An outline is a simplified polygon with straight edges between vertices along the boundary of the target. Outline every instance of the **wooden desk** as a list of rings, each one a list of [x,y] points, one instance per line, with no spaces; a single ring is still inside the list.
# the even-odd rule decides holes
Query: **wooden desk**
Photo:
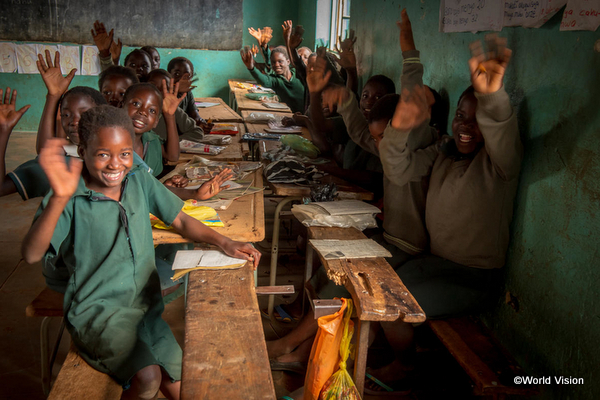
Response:
[[[235,200],[227,210],[221,210],[217,213],[226,227],[213,227],[214,230],[234,240],[252,242],[258,242],[264,239],[265,234],[264,219],[264,205],[263,192],[245,196]],[[190,241],[173,231],[153,229],[154,245],[170,243],[187,243]],[[247,177],[246,180],[254,180],[253,186],[258,187],[262,187],[263,183],[262,176],[262,168]]]
[[[230,107],[219,97],[207,97],[203,98],[195,98],[195,102],[200,102],[219,103],[219,105],[206,108],[197,108],[199,114],[203,119],[207,120],[211,119],[213,122],[242,122],[242,117],[238,114]]]
[[[238,90],[246,90],[239,87],[238,84],[257,84],[257,82],[252,80],[242,79],[228,79],[229,93],[229,105],[232,109],[237,110],[237,106],[235,100],[235,95],[234,93]]]
[[[354,199],[368,201],[374,199],[374,194],[360,187],[345,181],[333,175],[327,175],[320,179],[319,178],[320,184],[326,184],[335,183],[337,187],[339,199]],[[310,196],[310,188],[293,184],[275,183],[267,182],[272,191],[274,196],[297,197],[305,197]]]
[[[243,161],[245,155],[249,154],[248,144],[241,141],[241,136],[247,131],[243,123],[235,123],[239,131],[238,135],[232,136],[232,140],[220,154],[214,155],[210,155],[190,153],[180,153],[179,161],[175,162],[169,162],[168,165],[176,165],[183,162],[187,162],[197,155],[213,161]]]
[[[264,132],[268,127],[268,123],[255,123],[245,122],[246,125],[247,132],[251,133]],[[292,112],[282,112],[267,110],[263,110],[260,112],[266,112],[274,114],[275,116],[288,117],[292,118],[293,114]],[[306,127],[301,127],[302,133],[300,135],[308,140],[312,140],[312,137],[308,128]],[[241,112],[244,122],[248,117],[252,110],[242,110]]]
[[[252,267],[246,265],[240,269],[220,271],[193,271],[189,279],[186,313],[185,318],[186,322],[181,391],[181,399],[276,399],[259,309],[254,284]]]

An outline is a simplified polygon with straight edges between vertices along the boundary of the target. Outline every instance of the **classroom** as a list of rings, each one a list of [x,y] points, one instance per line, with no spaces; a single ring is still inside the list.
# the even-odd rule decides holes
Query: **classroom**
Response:
[[[4,165],[0,214],[1,399],[207,398],[318,399],[333,382],[329,378],[346,370],[355,394],[328,398],[399,399],[463,398],[599,399],[600,315],[598,252],[600,216],[600,114],[594,105],[600,96],[600,0],[485,1],[481,0],[270,0],[105,2],[7,1],[0,22],[0,131]],[[420,290],[408,267],[422,272],[428,264],[460,266],[476,283],[451,290],[479,293],[485,301],[472,300],[458,313],[448,301],[440,312]],[[113,66],[101,75],[121,40],[119,66],[139,57],[153,61],[151,50],[135,50],[152,45],[165,72],[151,73]],[[16,171],[34,160],[45,191],[30,196]],[[443,180],[480,162],[479,175],[500,177],[492,184],[457,183]],[[92,99],[82,123],[69,125],[67,86],[79,99]],[[118,168],[92,156],[109,142],[120,140]],[[130,80],[114,104],[102,84],[119,75]],[[445,280],[424,279],[428,294],[446,292]],[[95,209],[87,219],[104,227],[77,226],[74,214]],[[336,333],[329,343],[316,319],[335,322]],[[286,28],[297,41],[290,62],[283,33]],[[48,78],[56,52],[61,54],[60,77]],[[100,342],[112,356],[96,358],[89,349]],[[129,267],[101,276],[115,259]],[[99,39],[111,37],[115,45],[101,53]],[[98,328],[90,310],[107,317],[106,325]],[[342,340],[345,328],[353,327],[352,346]],[[59,294],[49,273],[63,274]],[[122,351],[142,353],[133,366]],[[149,342],[155,335],[163,340],[160,354]],[[67,61],[79,70],[69,83]],[[495,160],[497,144],[508,160]],[[13,106],[7,88],[19,93]],[[192,68],[179,77],[178,66]],[[108,284],[130,282],[118,290]],[[149,267],[137,273],[139,260]],[[86,334],[99,336],[91,345]],[[5,123],[10,108],[13,125]]]

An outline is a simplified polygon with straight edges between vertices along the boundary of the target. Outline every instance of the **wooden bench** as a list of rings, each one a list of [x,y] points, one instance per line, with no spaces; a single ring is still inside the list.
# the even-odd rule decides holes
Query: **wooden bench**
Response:
[[[477,317],[468,316],[441,320],[428,320],[428,325],[452,355],[474,383],[474,394],[478,396],[490,396],[494,399],[501,399],[508,395],[530,396],[539,392],[536,385],[516,385],[513,380],[517,376],[527,376],[511,355],[497,342],[490,332]]]
[[[362,397],[364,385],[368,344],[369,326],[371,321],[394,321],[398,319],[408,323],[417,323],[424,322],[426,318],[425,314],[388,262],[383,258],[346,259],[326,260],[320,256],[321,261],[326,269],[328,277],[338,284],[343,285],[348,289],[355,304],[358,320],[357,353],[354,370],[354,381]],[[328,239],[349,240],[366,239],[365,235],[356,229],[349,228],[308,227],[308,239]],[[311,274],[313,254],[310,244],[307,248],[305,281],[309,280]]]

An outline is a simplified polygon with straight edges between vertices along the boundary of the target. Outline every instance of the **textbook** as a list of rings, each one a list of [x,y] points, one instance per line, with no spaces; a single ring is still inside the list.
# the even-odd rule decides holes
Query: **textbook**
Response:
[[[246,264],[247,260],[231,257],[218,250],[181,250],[176,253],[172,268],[175,272],[171,279],[175,281],[193,270],[218,270],[237,269]]]

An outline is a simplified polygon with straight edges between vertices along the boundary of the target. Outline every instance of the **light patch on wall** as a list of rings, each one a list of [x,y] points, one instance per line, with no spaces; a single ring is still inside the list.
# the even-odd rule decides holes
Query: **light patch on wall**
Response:
[[[217,19],[220,18],[220,11],[217,7],[216,13],[216,17]]]

